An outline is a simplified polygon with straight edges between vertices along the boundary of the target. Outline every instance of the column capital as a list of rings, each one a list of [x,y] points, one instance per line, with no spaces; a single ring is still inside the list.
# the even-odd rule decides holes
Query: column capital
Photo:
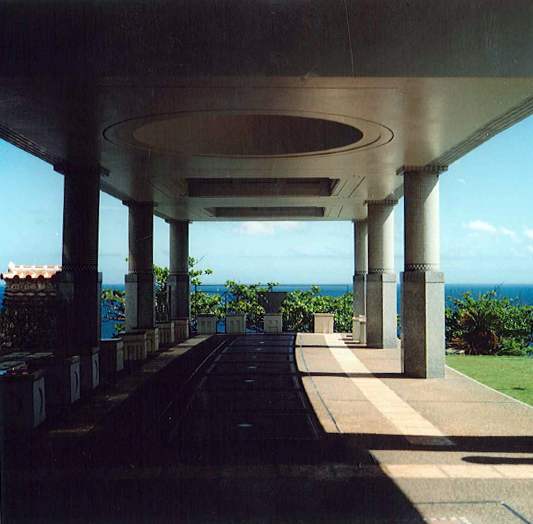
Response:
[[[373,205],[390,206],[394,206],[398,204],[398,200],[392,199],[385,199],[381,200],[367,200],[363,203],[366,205]]]
[[[364,217],[366,218],[356,220],[352,220],[352,223],[356,225],[359,224],[363,224],[368,222],[368,217]]]
[[[66,162],[61,162],[57,164],[54,164],[53,169],[57,172],[66,176],[82,176],[87,175],[104,176],[109,177],[110,171],[102,166],[98,164],[83,165]]]
[[[413,173],[433,175],[442,173],[448,170],[448,165],[426,165],[424,166],[403,166],[397,170],[396,174],[397,176],[408,175]]]

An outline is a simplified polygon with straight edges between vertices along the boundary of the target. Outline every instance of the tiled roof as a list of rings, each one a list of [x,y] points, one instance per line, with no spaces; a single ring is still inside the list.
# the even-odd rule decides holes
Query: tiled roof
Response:
[[[8,264],[8,272],[0,274],[0,277],[4,280],[12,279],[16,277],[23,279],[29,277],[36,279],[40,277],[51,278],[59,271],[61,271],[61,266],[28,266],[20,265],[18,266],[11,262]]]

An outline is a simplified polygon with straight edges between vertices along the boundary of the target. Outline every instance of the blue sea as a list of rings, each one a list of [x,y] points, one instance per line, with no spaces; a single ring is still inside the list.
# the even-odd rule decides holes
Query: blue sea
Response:
[[[450,299],[457,298],[469,291],[475,296],[494,290],[498,291],[498,296],[503,297],[517,298],[522,305],[533,305],[533,284],[446,284],[445,289],[446,300],[448,304]],[[321,294],[325,296],[341,296],[352,291],[353,287],[351,284],[337,285],[328,284],[324,285],[316,284],[321,290]],[[195,289],[211,294],[221,294],[227,291],[223,283],[216,285],[205,285],[199,286]],[[311,290],[311,285],[281,284],[275,288],[278,291]],[[102,322],[102,338],[108,338],[112,337],[114,331],[112,322]],[[115,289],[124,290],[124,284],[116,285],[104,285],[104,287],[111,287]],[[398,312],[400,312],[401,285],[398,285]],[[3,298],[5,286],[0,286],[0,302]]]

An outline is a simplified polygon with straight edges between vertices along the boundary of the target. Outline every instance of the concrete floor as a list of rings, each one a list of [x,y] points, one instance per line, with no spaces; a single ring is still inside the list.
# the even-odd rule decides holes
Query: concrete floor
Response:
[[[192,343],[187,350],[177,350],[173,368],[150,365],[157,370],[141,393],[132,395],[127,417],[108,414],[83,435],[74,437],[83,417],[72,416],[72,431],[63,423],[59,442],[49,438],[56,431],[52,425],[7,446],[5,522],[89,522],[93,523],[158,522],[193,523],[303,523],[406,522],[514,523],[533,522],[533,409],[447,369],[447,378],[427,381],[401,378],[400,350],[368,350],[352,343],[348,335],[248,335],[201,355]],[[88,416],[87,405],[71,408]],[[203,361],[204,365],[188,380]]]

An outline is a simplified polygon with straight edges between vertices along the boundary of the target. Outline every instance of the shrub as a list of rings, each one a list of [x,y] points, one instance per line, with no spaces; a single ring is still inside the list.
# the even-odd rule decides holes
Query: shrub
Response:
[[[529,347],[533,342],[533,306],[522,306],[517,299],[511,299],[507,297],[498,297],[496,291],[491,291],[474,298],[469,291],[458,298],[453,299],[449,297],[452,303],[452,307],[448,307],[445,312],[446,322],[446,337],[448,345],[464,351],[468,354],[484,354],[521,355],[526,353]]]

